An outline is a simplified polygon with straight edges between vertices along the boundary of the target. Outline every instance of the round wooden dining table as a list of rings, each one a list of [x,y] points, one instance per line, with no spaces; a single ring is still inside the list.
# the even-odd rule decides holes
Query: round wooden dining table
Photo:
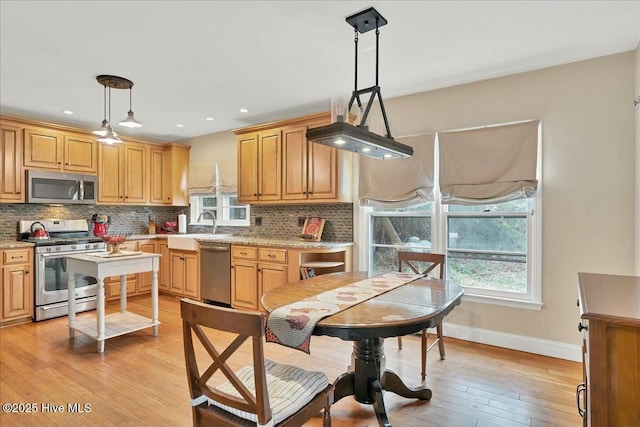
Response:
[[[407,335],[435,326],[460,303],[464,292],[461,286],[454,282],[423,277],[398,287],[324,318],[315,327],[312,335],[326,335],[353,342],[352,363],[349,371],[339,376],[335,382],[334,403],[351,394],[359,403],[372,404],[380,426],[391,426],[384,404],[383,389],[404,397],[429,400],[433,393],[425,385],[413,388],[406,386],[397,374],[385,368],[384,338]],[[367,272],[342,272],[322,275],[276,288],[263,295],[261,302],[265,310],[269,313],[280,307],[371,277]]]

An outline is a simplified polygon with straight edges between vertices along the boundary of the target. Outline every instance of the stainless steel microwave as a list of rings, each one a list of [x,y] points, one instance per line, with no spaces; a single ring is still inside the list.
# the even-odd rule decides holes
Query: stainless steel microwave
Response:
[[[55,204],[97,204],[97,177],[90,175],[70,174],[66,173],[34,170],[27,170],[27,202],[32,203]]]

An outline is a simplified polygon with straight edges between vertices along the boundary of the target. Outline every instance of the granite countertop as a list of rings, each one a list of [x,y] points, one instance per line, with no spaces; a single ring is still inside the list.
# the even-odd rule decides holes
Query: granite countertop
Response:
[[[330,249],[354,246],[354,242],[315,242],[291,240],[259,238],[248,236],[216,237],[215,235],[205,236],[199,233],[195,239],[205,246],[208,243],[225,243],[262,246],[274,247],[297,248],[326,248]],[[10,249],[26,247],[33,247],[34,243],[12,240],[0,240],[0,249]],[[130,240],[167,239],[169,234],[157,234],[153,235],[147,234],[134,234],[129,237]]]

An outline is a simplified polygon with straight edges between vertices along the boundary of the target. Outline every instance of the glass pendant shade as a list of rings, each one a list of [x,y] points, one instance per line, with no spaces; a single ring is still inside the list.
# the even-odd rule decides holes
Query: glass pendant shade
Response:
[[[111,126],[107,126],[107,127],[105,135],[101,136],[97,139],[98,142],[105,143],[110,145],[116,143],[122,143],[122,141],[113,130]]]

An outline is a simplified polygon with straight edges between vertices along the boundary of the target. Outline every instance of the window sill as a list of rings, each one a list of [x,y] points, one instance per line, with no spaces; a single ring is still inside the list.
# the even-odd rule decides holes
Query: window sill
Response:
[[[464,301],[503,306],[538,311],[542,310],[543,302],[537,302],[520,300],[500,297],[482,295],[465,293],[462,299]]]

